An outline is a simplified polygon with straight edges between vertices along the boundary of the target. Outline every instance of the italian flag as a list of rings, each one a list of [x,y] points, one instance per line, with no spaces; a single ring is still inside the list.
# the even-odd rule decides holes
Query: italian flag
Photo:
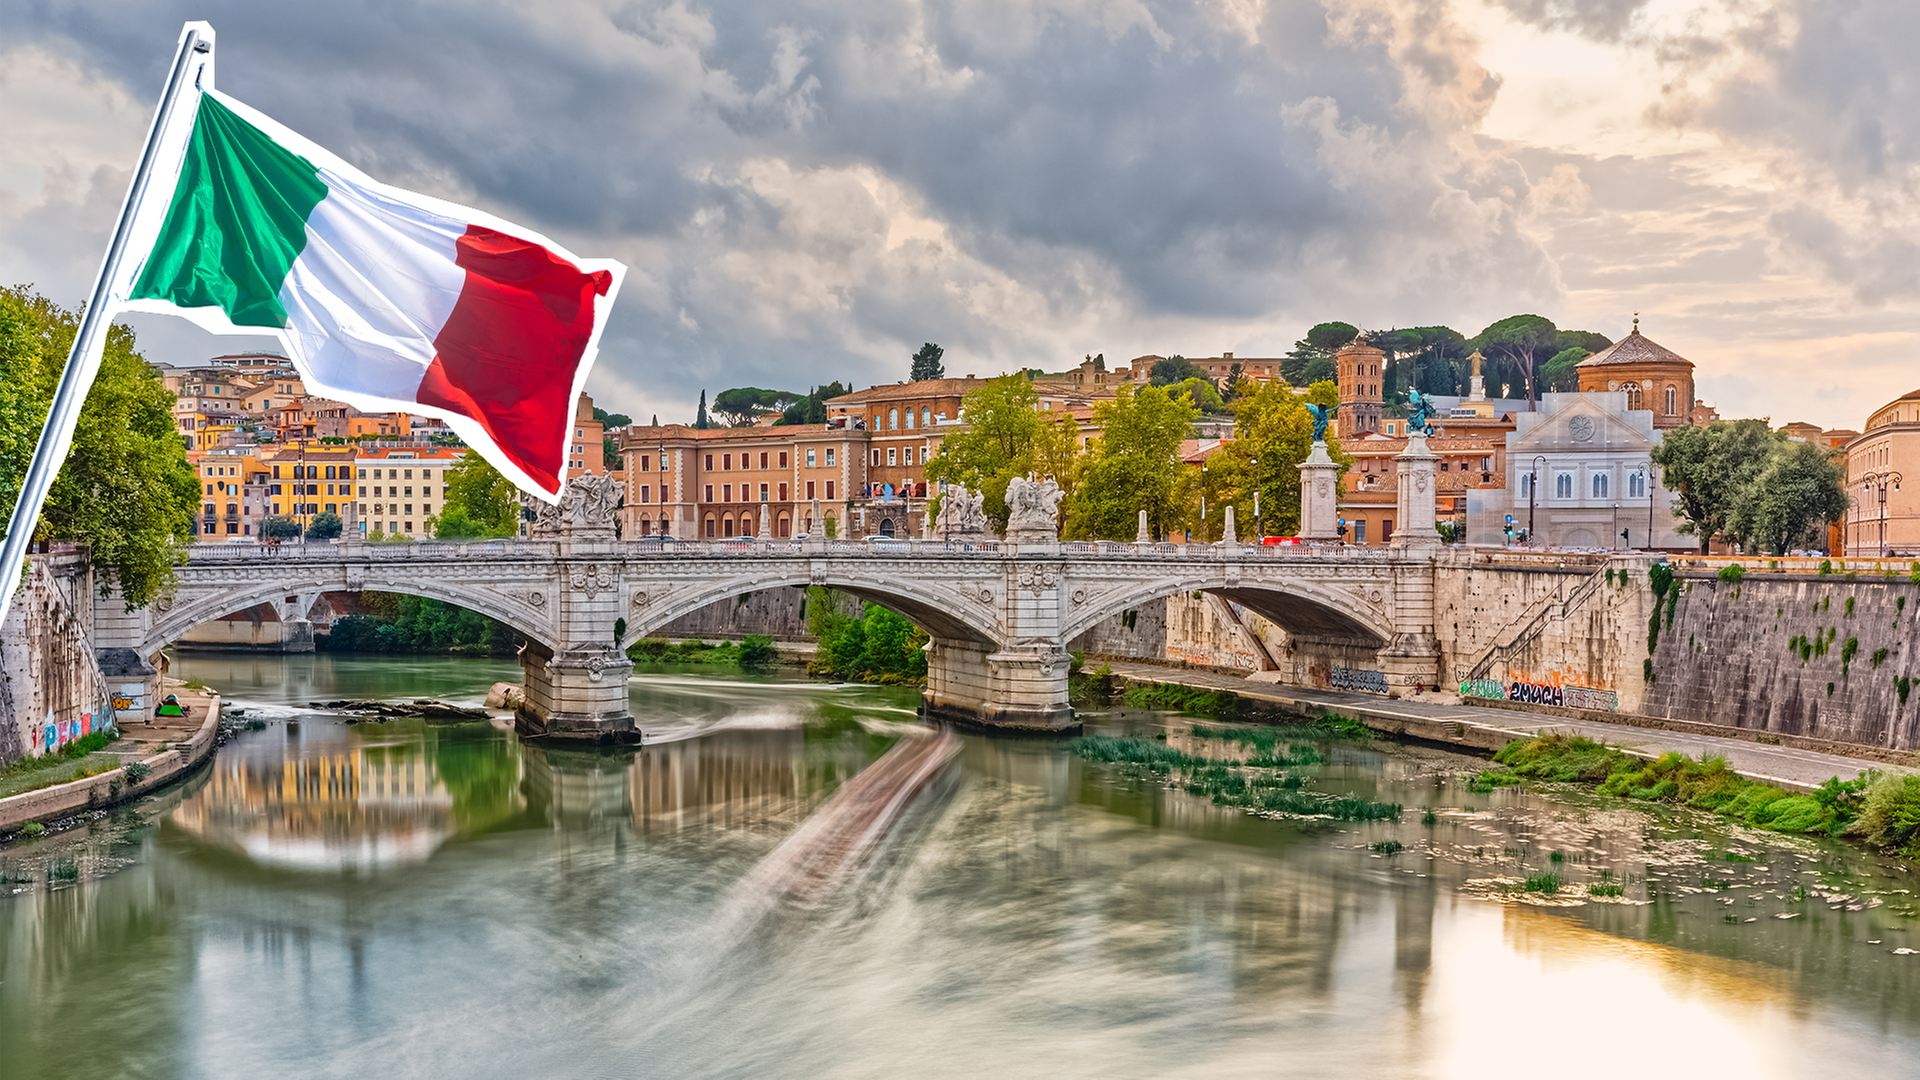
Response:
[[[156,175],[132,220],[128,263],[113,293],[121,309],[179,314],[216,333],[275,333],[311,389],[366,409],[439,416],[522,489],[553,501],[563,485],[577,401],[625,268],[617,262],[579,259],[549,239],[479,211],[377,183],[347,163],[224,94],[209,89],[182,94],[165,147],[178,168]]]

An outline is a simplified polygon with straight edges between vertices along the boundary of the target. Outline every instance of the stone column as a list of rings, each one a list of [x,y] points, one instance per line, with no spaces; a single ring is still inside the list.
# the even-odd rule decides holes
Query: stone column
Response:
[[[1234,505],[1228,505],[1224,510],[1223,544],[1237,544],[1236,525],[1236,511]]]
[[[1410,435],[1406,449],[1396,457],[1398,526],[1390,543],[1392,548],[1418,550],[1437,548],[1441,542],[1434,523],[1437,498],[1436,463],[1439,459],[1427,447],[1424,434],[1417,431]]]
[[[1299,536],[1305,540],[1316,543],[1334,543],[1339,541],[1337,510],[1338,480],[1339,465],[1330,458],[1324,441],[1315,441],[1307,459],[1298,466],[1301,473],[1301,508]]]
[[[1135,543],[1151,543],[1151,538],[1148,526],[1148,515],[1146,509],[1141,509],[1138,513],[1138,523]]]
[[[559,602],[552,618],[552,642],[528,641],[519,654],[525,678],[525,698],[516,713],[516,727],[523,735],[600,744],[639,742],[641,737],[629,708],[628,681],[633,664],[614,643],[614,622],[622,616],[622,588],[613,527],[615,497],[610,478],[584,477],[570,481],[558,507],[541,504],[531,538],[558,541]]]

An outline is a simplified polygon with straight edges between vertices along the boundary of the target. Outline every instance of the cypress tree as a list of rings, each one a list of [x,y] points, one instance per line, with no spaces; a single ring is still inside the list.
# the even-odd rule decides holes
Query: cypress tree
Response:
[[[695,425],[696,429],[704,430],[710,428],[710,422],[706,402],[706,394],[703,389],[700,396]]]

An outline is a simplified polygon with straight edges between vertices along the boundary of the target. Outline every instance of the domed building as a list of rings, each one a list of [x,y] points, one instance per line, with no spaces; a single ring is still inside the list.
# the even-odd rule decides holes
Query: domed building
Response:
[[[1627,411],[1652,411],[1655,430],[1690,426],[1695,405],[1693,363],[1644,336],[1640,331],[1637,315],[1630,335],[1576,365],[1579,392],[1624,392]]]
[[[1882,406],[1869,417],[1863,433],[1846,444],[1847,491],[1851,504],[1844,520],[1844,553],[1855,557],[1920,555],[1920,488],[1901,486],[1907,479],[1920,486],[1920,390],[1915,390]]]

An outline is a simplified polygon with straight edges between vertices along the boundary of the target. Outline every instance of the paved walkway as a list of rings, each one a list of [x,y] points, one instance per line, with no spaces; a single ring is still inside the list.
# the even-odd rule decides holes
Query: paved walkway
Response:
[[[1239,676],[1113,661],[1112,672],[1130,681],[1175,684],[1229,691],[1246,697],[1312,712],[1327,710],[1352,715],[1378,730],[1487,750],[1548,730],[1575,733],[1651,757],[1674,750],[1695,758],[1722,755],[1734,770],[1747,777],[1792,789],[1809,789],[1832,777],[1852,778],[1862,770],[1911,771],[1856,758],[1727,738],[1573,719],[1547,714],[1465,706],[1440,699],[1391,699],[1371,694],[1316,690],[1251,681]]]

